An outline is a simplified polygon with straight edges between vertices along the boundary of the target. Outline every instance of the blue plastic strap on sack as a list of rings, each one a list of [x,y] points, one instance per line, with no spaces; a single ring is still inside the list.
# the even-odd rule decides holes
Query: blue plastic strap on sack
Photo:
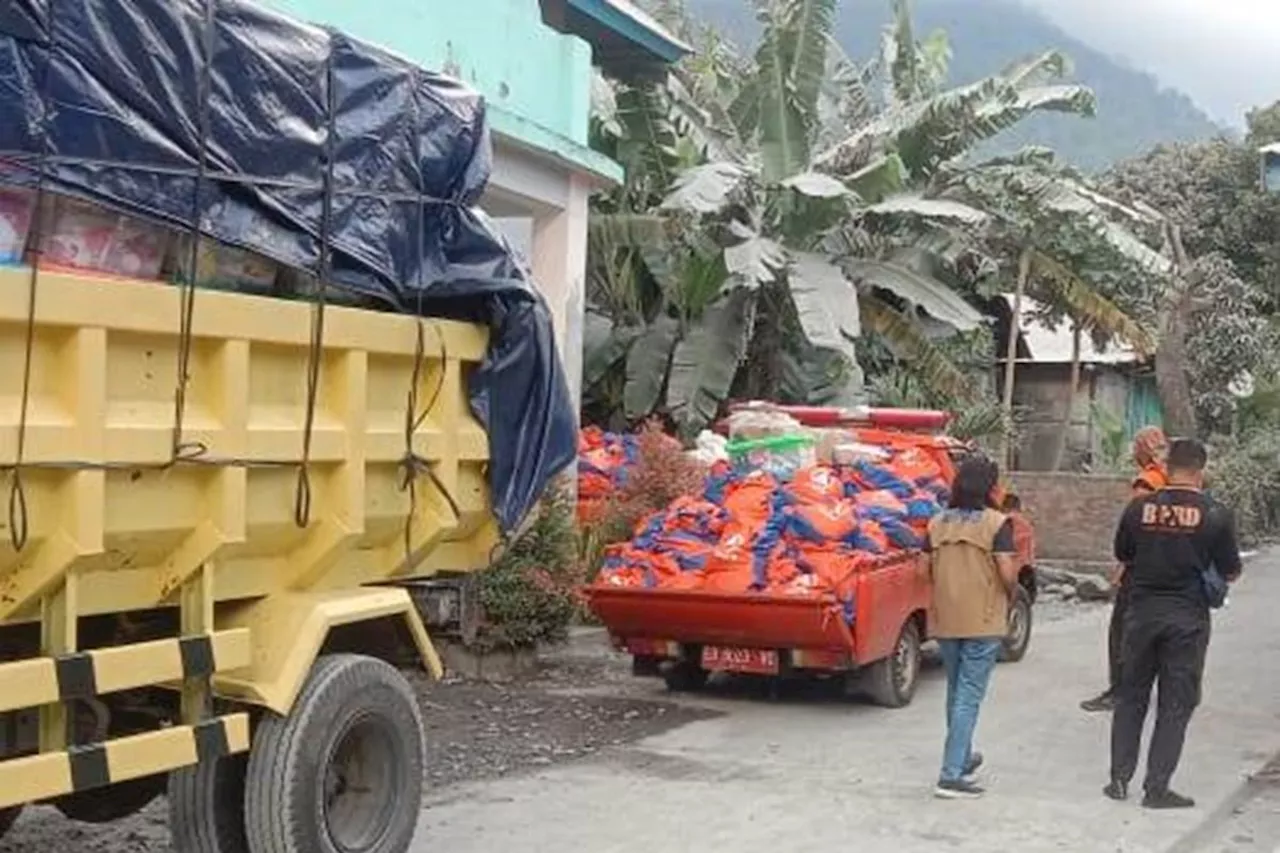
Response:
[[[892,543],[901,548],[909,550],[921,548],[924,540],[910,527],[898,519],[887,519],[879,522]]]
[[[736,481],[737,475],[733,469],[727,466],[721,473],[712,472],[707,475],[704,483],[703,496],[706,501],[719,505],[724,503],[726,489]]]
[[[783,534],[789,522],[785,510],[786,501],[779,490],[771,497],[769,517],[762,530],[759,531],[752,546],[752,568],[755,588],[762,589],[767,586],[767,568],[777,546],[782,540]]]
[[[883,466],[863,460],[857,460],[852,467],[857,474],[872,485],[873,489],[889,491],[899,498],[904,499],[910,498],[916,490],[915,485],[902,478]]]

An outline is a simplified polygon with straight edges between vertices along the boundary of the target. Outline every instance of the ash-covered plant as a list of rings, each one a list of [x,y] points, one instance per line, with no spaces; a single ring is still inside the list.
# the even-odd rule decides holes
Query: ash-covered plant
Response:
[[[579,545],[574,503],[566,493],[556,492],[542,502],[533,521],[524,533],[512,543],[503,555],[478,576],[483,621],[474,645],[481,650],[525,648],[565,641],[581,606],[579,588],[584,579],[579,558]]]

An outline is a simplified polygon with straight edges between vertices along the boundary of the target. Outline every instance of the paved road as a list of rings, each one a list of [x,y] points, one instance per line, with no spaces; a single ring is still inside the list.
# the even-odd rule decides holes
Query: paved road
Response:
[[[518,847],[525,853],[679,853],[824,853],[854,846],[863,853],[966,853],[1064,851],[1075,853],[1271,852],[1280,841],[1280,798],[1242,789],[1245,779],[1280,749],[1280,676],[1274,663],[1280,644],[1275,615],[1280,606],[1280,551],[1253,559],[1227,610],[1217,617],[1203,707],[1195,719],[1177,785],[1202,803],[1194,812],[1155,814],[1102,799],[1109,720],[1077,711],[1077,702],[1099,684],[1105,613],[1098,610],[1040,627],[1027,660],[998,670],[978,736],[989,762],[987,799],[977,802],[937,802],[929,796],[941,748],[942,687],[936,671],[927,678],[911,707],[893,712],[854,704],[701,699],[724,714],[585,762],[439,793],[425,810],[416,852],[486,853]]]

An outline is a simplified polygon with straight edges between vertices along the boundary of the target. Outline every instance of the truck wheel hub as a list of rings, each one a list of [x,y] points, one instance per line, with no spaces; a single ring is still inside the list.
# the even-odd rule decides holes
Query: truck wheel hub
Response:
[[[345,853],[358,853],[375,848],[395,812],[399,794],[395,781],[399,760],[386,730],[371,718],[354,721],[336,741],[325,773],[322,808],[326,829],[335,847]]]

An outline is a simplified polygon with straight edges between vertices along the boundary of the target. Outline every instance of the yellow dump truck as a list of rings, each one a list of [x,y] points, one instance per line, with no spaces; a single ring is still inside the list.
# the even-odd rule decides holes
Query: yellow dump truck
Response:
[[[166,791],[178,853],[405,853],[419,820],[424,758],[423,720],[414,692],[396,665],[412,658],[438,676],[442,665],[402,578],[479,570],[574,442],[562,415],[516,399],[506,414],[493,411],[498,400],[528,389],[564,408],[563,374],[547,346],[546,309],[485,221],[469,208],[487,174],[482,102],[473,93],[352,38],[285,19],[240,0],[156,3],[72,0],[35,21],[20,3],[0,11],[0,59],[54,55],[53,81],[32,74],[26,91],[0,93],[5,127],[35,127],[21,155],[0,155],[0,213],[31,205],[18,262],[0,269],[0,465],[0,835],[29,804],[52,804],[72,819],[102,823],[136,812]],[[99,205],[112,225],[105,240],[143,233],[215,243],[335,285],[295,299],[139,276],[139,237],[111,254],[87,230],[44,215],[52,198]],[[507,441],[525,428],[537,442]]]

